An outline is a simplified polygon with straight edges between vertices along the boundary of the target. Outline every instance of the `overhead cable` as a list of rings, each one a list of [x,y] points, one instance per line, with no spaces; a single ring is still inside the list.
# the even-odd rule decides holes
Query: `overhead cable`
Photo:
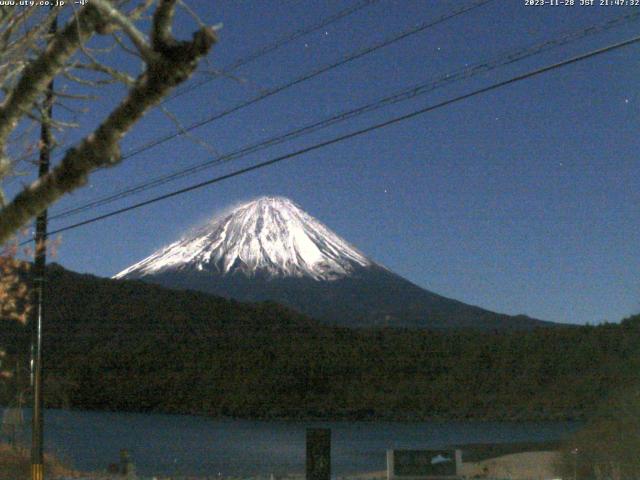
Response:
[[[569,43],[610,29],[620,25],[640,18],[640,12],[635,12],[598,25],[567,33],[559,37],[505,53],[493,59],[481,62],[410,87],[357,108],[335,114],[329,117],[249,145],[206,161],[155,178],[99,198],[80,206],[72,207],[50,216],[51,220],[61,219],[103,206],[116,201],[194,174],[215,166],[235,160],[264,149],[342,122],[389,105],[415,98],[457,81],[464,80],[485,72],[520,61]]]
[[[471,98],[552,71],[616,50],[635,44],[640,42],[640,35],[631,39],[614,44],[544,67],[493,84],[456,97],[373,125],[350,133],[338,136],[326,141],[282,155],[260,163],[177,190],[101,215],[51,231],[50,236],[90,224],[146,206],[232,178],[282,162],[328,146],[378,130]],[[21,245],[34,240],[32,238],[21,243]]]

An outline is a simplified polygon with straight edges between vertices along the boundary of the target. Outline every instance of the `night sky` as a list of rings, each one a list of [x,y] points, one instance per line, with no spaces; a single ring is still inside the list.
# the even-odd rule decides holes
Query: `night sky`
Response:
[[[640,134],[640,45],[636,44],[430,112],[425,115],[187,194],[64,233],[55,260],[73,270],[110,277],[230,205],[263,195],[283,195],[294,201],[377,262],[430,291],[495,311],[579,324],[618,320],[640,310],[638,246],[640,242]],[[639,11],[640,7],[596,6],[525,6],[525,0],[497,0],[342,66],[193,131],[194,138],[181,137],[134,156],[116,168],[95,173],[89,185],[50,209],[52,214],[238,148],[376,100],[410,86],[551,39]],[[184,127],[396,34],[473,1],[379,1],[165,104]],[[287,153],[640,34],[640,19],[518,62],[453,83],[422,96],[402,102],[88,212],[50,222],[54,229]],[[298,1],[202,0],[189,3],[206,24],[223,23],[219,43],[195,81],[281,38],[333,14],[357,2],[302,0]],[[161,111],[155,111],[136,127],[123,144],[124,152],[177,129]],[[184,13],[178,17],[178,33],[187,35],[197,25]],[[101,103],[114,103],[117,92],[106,89]],[[85,130],[105,112],[95,106]]]

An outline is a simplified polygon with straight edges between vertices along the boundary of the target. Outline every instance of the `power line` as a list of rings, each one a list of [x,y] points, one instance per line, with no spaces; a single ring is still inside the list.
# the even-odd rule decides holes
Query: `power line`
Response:
[[[231,73],[235,70],[267,54],[272,52],[297,39],[327,26],[339,20],[379,1],[380,0],[364,0],[352,6],[342,10],[324,19],[319,22],[302,29],[295,31],[271,44],[266,46],[238,59],[221,70],[220,76]],[[204,85],[213,81],[218,77],[210,78],[186,87],[175,93],[163,102],[169,101],[188,93]]]
[[[252,105],[301,83],[381,49],[414,35],[496,0],[479,0],[474,3],[452,10],[434,20],[425,22],[375,44],[350,54],[338,61],[314,70],[284,84],[270,89],[255,97],[206,118],[176,132],[156,139],[131,150],[122,156],[122,160],[130,158],[152,148],[203,126]]]
[[[610,29],[630,21],[637,20],[640,16],[640,12],[635,12],[597,25],[566,33],[560,37],[505,53],[491,60],[477,63],[471,66],[407,88],[391,95],[352,110],[346,111],[307,125],[247,146],[204,162],[153,179],[100,198],[80,206],[70,208],[50,217],[52,219],[60,219],[108,204],[127,197],[193,174],[214,166],[244,157],[252,153],[319,130],[392,104],[411,99],[430,92],[445,85],[502,67],[569,43]]]
[[[605,47],[511,78],[454,98],[388,120],[302,149],[220,176],[141,202],[52,231],[50,235],[57,234],[99,221],[170,198],[256,170],[344,141],[424,114],[515,83],[530,78],[615,50],[640,42],[640,35],[631,39]],[[27,243],[34,239],[23,241],[20,245]]]
[[[236,60],[221,70],[218,76],[206,79],[202,81],[195,83],[177,91],[172,95],[162,101],[161,105],[194,90],[223,76],[231,73],[238,68],[254,61],[286,45],[299,38],[325,27],[362,9],[378,2],[380,0],[364,0],[306,27],[295,31],[262,48],[256,50]],[[16,159],[16,163],[33,158],[34,154],[27,154]]]
[[[240,110],[313,78],[371,53],[451,19],[496,0],[479,0],[474,3],[455,9],[439,17],[435,20],[426,22],[380,42],[370,47],[365,48],[349,55],[338,61],[315,70],[277,87],[270,89],[255,97],[193,124],[185,128],[180,128],[179,131],[150,141],[122,155],[121,160],[128,159],[154,147],[173,139]]]
[[[259,95],[200,121],[194,123],[178,131],[150,141],[122,155],[121,161],[128,159],[166,142],[178,137],[212,122],[220,119],[290,88],[336,68],[411,36],[494,1],[495,0],[480,0],[450,11],[433,20],[425,22],[386,39],[373,45],[350,54],[338,61],[322,67],[279,86],[271,89]],[[66,216],[69,212],[65,211],[58,214],[55,219],[62,215]]]

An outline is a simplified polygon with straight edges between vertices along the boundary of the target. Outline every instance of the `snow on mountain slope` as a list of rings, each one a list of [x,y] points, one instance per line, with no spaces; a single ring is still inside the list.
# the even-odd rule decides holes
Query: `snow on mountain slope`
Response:
[[[241,205],[226,215],[214,219],[202,228],[157,252],[117,274],[113,278],[138,278],[167,271],[190,270],[226,274],[241,272],[249,277],[264,275],[268,277],[308,277],[318,280],[333,280],[347,276],[356,268],[369,266],[374,264],[354,247],[334,233],[320,222],[302,210],[291,200],[281,197],[263,197]]]

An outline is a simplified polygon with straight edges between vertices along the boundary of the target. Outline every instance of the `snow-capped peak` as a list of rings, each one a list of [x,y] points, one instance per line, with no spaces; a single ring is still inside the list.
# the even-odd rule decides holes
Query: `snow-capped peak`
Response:
[[[242,273],[248,276],[263,275],[270,277],[310,277],[317,280],[332,280],[347,276],[357,267],[365,267],[373,264],[364,255],[317,220],[302,210],[292,201],[283,197],[262,197],[239,206],[229,213],[211,220],[208,224],[117,274],[114,278],[136,278],[172,270],[193,270],[223,274]]]

